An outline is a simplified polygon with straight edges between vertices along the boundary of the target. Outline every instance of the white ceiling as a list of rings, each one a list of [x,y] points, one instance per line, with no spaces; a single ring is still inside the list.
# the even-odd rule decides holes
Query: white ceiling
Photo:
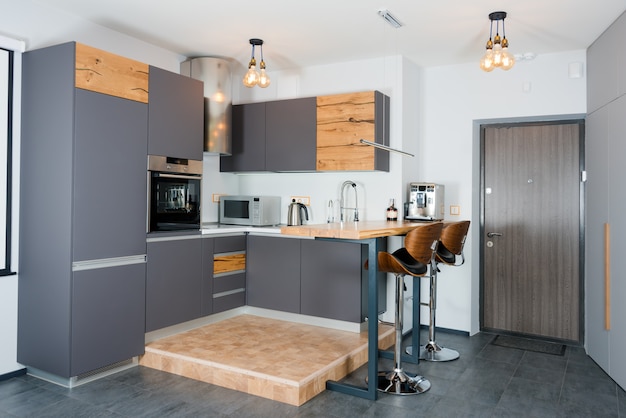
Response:
[[[231,58],[245,66],[250,57],[249,38],[262,38],[265,42],[263,49],[268,71],[363,59],[400,54],[425,67],[478,61],[484,52],[489,33],[489,12],[502,10],[507,12],[506,34],[510,44],[509,51],[514,54],[533,53],[539,55],[553,52],[586,49],[626,8],[626,0],[411,0],[322,0],[310,1],[288,0],[228,0],[224,1],[192,0],[38,0],[34,2],[57,8],[106,27],[146,41],[185,56],[219,56]],[[395,30],[377,14],[379,9],[387,9],[405,25]]]

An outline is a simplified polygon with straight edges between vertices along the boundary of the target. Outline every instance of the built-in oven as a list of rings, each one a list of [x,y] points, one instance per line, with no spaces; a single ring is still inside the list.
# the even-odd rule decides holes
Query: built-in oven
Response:
[[[163,231],[192,230],[199,230],[201,226],[200,200],[201,196],[202,161],[150,155],[148,159],[148,232]]]

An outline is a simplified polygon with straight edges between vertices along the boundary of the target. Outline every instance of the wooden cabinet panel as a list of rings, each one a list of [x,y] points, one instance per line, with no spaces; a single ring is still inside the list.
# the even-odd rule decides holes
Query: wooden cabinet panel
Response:
[[[317,97],[317,159],[316,170],[324,171],[348,170],[352,171],[367,170],[383,170],[388,171],[388,153],[360,143],[361,139],[388,145],[389,127],[389,113],[388,98],[377,91],[362,92]]]
[[[214,256],[214,274],[218,274],[235,271],[241,270],[245,270],[246,266],[246,253],[241,253],[239,254],[217,255]]]
[[[148,80],[149,68],[146,64],[76,42],[75,87],[145,103],[148,103]]]

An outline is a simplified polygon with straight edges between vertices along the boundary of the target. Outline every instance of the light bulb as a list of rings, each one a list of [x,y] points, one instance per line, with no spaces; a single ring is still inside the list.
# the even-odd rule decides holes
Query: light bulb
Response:
[[[493,62],[495,66],[501,66],[502,64],[502,46],[498,43],[494,45],[493,50]]]
[[[480,67],[483,71],[487,72],[491,72],[495,67],[493,61],[493,53],[492,49],[487,49],[486,53],[484,55],[480,61]]]
[[[270,79],[269,75],[267,75],[264,62],[262,60],[261,65],[261,67],[259,79],[258,84],[259,87],[264,88],[268,87],[270,84]]]
[[[250,65],[249,69],[244,76],[243,81],[243,83],[245,86],[250,88],[255,86],[258,82],[260,77],[259,73],[256,70],[255,65]]]
[[[502,64],[501,68],[508,71],[509,70],[514,66],[515,60],[514,56],[508,52],[508,47],[507,49],[506,47],[502,49]]]

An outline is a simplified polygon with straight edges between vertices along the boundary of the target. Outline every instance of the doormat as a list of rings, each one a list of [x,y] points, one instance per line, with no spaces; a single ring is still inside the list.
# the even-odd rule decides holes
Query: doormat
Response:
[[[538,340],[523,338],[508,336],[498,335],[492,340],[491,344],[499,346],[548,354],[563,356],[565,352],[566,346],[562,344]]]

